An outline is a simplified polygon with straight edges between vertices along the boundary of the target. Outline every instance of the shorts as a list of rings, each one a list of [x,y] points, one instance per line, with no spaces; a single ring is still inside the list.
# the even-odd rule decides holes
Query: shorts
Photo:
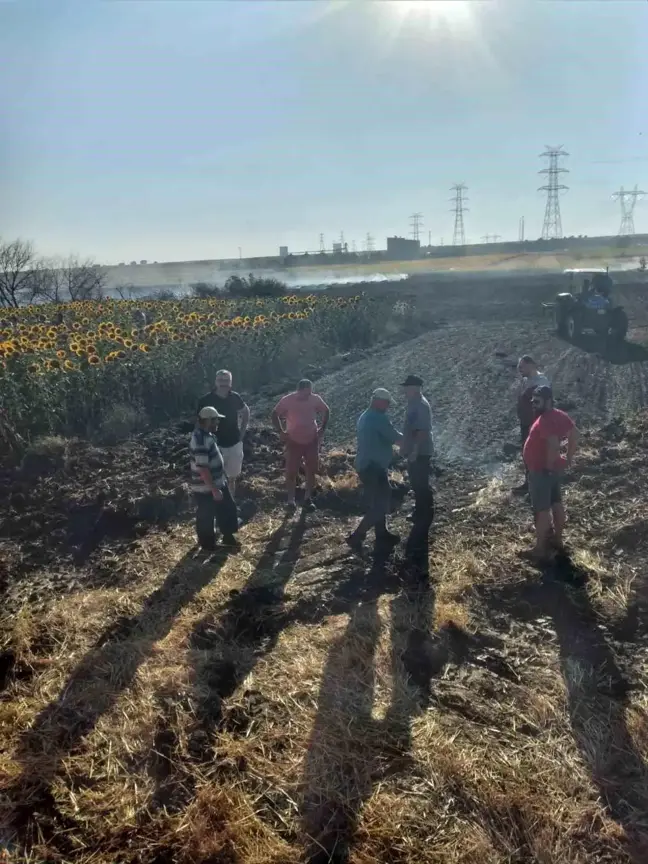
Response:
[[[307,471],[314,473],[318,473],[319,463],[319,439],[315,438],[313,442],[306,444],[301,444],[287,439],[285,445],[285,466],[287,474],[297,474],[303,462]]]
[[[221,447],[220,450],[223,460],[224,472],[229,479],[236,479],[241,473],[244,453],[243,448],[243,442],[239,442],[231,447]]]
[[[558,473],[529,471],[528,478],[531,503],[534,513],[549,511],[554,506],[562,503],[561,486],[561,477]]]

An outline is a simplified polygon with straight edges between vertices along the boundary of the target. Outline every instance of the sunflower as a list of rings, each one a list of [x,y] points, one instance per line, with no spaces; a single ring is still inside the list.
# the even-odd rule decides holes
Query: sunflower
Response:
[[[60,359],[64,359],[66,355],[66,352],[63,350],[58,350],[56,353],[58,358]]]
[[[34,362],[27,367],[29,372],[34,373],[36,373],[40,371],[40,364],[36,362]]]
[[[139,346],[139,350],[143,352],[144,353],[150,353],[150,347],[149,345],[145,343],[141,343]]]
[[[95,354],[88,356],[88,363],[91,365],[96,365],[100,364],[101,361],[99,357]]]
[[[68,371],[74,370],[78,367],[69,359],[64,361],[64,369]]]

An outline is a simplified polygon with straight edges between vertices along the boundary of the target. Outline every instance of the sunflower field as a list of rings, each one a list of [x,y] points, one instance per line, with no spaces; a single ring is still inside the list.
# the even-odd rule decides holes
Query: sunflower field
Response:
[[[318,362],[335,351],[367,346],[380,337],[382,315],[378,307],[364,298],[290,295],[281,298],[236,300],[215,298],[147,301],[109,300],[37,305],[0,310],[0,403],[5,419],[25,437],[48,434],[85,434],[101,427],[107,413],[116,405],[127,405],[151,421],[159,421],[192,410],[198,396],[210,386],[216,368],[231,368],[238,389],[251,390],[286,374],[298,378],[305,365]]]

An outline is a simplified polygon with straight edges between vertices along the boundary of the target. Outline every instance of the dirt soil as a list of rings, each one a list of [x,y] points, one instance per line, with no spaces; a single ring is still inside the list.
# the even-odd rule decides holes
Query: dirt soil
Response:
[[[243,550],[204,557],[195,546],[186,487],[188,422],[103,449],[81,441],[49,440],[0,476],[0,811],[0,844],[11,861],[146,864],[341,862],[611,864],[648,861],[648,423],[644,340],[648,325],[640,286],[623,287],[633,329],[622,351],[586,341],[571,346],[552,335],[537,306],[552,289],[541,283],[526,290],[489,285],[446,293],[428,285],[393,298],[435,315],[435,327],[416,339],[366,356],[341,358],[316,384],[333,411],[314,515],[286,518],[281,511],[281,452],[264,422],[276,394],[258,394],[240,490]],[[354,423],[376,385],[398,393],[394,416],[400,418],[399,381],[410,371],[423,375],[435,417],[437,517],[428,549],[414,561],[400,547],[388,558],[357,559],[342,542],[361,511],[352,453]],[[543,571],[520,556],[533,540],[528,502],[510,491],[521,479],[514,408],[515,362],[520,353],[533,353],[551,375],[559,401],[586,431],[577,463],[565,486],[571,553]],[[407,536],[412,502],[399,464],[395,465],[393,526]]]

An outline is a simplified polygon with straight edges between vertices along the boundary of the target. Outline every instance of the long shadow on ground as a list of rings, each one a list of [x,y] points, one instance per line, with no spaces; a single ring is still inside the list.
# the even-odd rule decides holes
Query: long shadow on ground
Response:
[[[156,643],[168,634],[181,611],[217,574],[227,559],[227,553],[223,550],[205,561],[204,557],[188,554],[172,569],[161,586],[146,599],[139,614],[130,618],[123,617],[106,629],[97,642],[72,672],[57,699],[40,712],[30,729],[23,734],[16,756],[22,767],[22,774],[7,796],[8,803],[14,805],[13,815],[16,828],[28,844],[39,834],[46,837],[48,823],[62,825],[65,821],[58,812],[49,788],[66,757],[74,752],[103,715],[112,709],[121,693],[132,684],[139,668],[152,653]]]
[[[199,762],[214,764],[214,733],[225,728],[243,734],[260,705],[261,694],[245,692],[242,706],[227,707],[225,703],[262,658],[272,652],[282,632],[293,619],[285,608],[285,590],[301,554],[301,546],[307,525],[303,515],[292,527],[286,518],[272,535],[245,586],[239,591],[233,591],[224,611],[208,614],[198,622],[190,637],[191,655],[194,668],[194,685],[196,722],[187,745],[191,756]],[[162,724],[156,735],[153,751],[164,755],[153,768],[157,787],[153,803],[169,810],[183,809],[192,793],[192,778],[171,756],[177,744],[168,725]]]
[[[628,842],[628,855],[639,864],[648,861],[648,771],[644,756],[638,751],[627,725],[626,710],[628,704],[629,684],[620,669],[613,647],[601,628],[585,587],[587,575],[572,564],[567,557],[543,572],[542,580],[482,592],[482,599],[500,613],[504,607],[514,616],[527,621],[548,615],[552,618],[559,643],[560,665],[568,696],[570,720],[575,741],[610,814],[625,830]]]
[[[422,557],[415,561],[407,560],[400,574],[378,550],[375,554],[374,563],[368,574],[357,574],[337,591],[338,600],[346,595],[350,601],[345,610],[350,615],[347,628],[330,650],[320,689],[317,715],[312,732],[303,774],[302,827],[306,842],[306,853],[309,864],[342,863],[348,860],[361,808],[382,776],[408,770],[411,723],[416,711],[429,700],[429,679],[435,671],[421,664],[420,649],[428,636],[435,596],[425,575],[428,553],[426,544],[417,550]],[[381,631],[378,603],[381,594],[397,592],[392,603],[392,662],[396,687],[386,719],[377,723],[372,717],[375,685],[374,658]],[[418,693],[399,686],[408,674]]]

